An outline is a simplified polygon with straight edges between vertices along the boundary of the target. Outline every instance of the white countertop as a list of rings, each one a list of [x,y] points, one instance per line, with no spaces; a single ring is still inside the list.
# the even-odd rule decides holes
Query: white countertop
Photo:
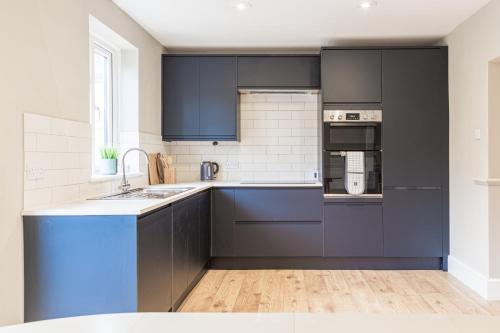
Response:
[[[79,317],[42,321],[0,328],[0,333],[101,333],[130,333],[134,332],[163,333],[197,333],[201,332],[210,333],[312,333],[334,333],[397,333],[404,332],[415,333],[419,332],[434,333],[460,333],[473,332],[482,333],[497,332],[500,325],[500,317],[475,316],[418,315],[420,314],[395,315],[343,314],[258,313],[141,313],[137,314],[116,314]]]
[[[23,210],[22,216],[107,216],[111,215],[132,216],[136,216],[144,214],[200,192],[214,187],[239,188],[294,188],[298,187],[303,188],[320,187],[323,185],[319,182],[311,183],[260,183],[228,182],[214,181],[212,182],[204,182],[182,183],[167,185],[160,185],[150,186],[150,188],[160,189],[163,188],[193,188],[183,193],[164,199],[120,200],[83,200],[70,203],[46,206],[33,209]]]

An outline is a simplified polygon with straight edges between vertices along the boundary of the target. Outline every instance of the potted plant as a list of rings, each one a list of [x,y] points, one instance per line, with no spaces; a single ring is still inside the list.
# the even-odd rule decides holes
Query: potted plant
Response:
[[[119,153],[117,149],[112,147],[105,147],[100,150],[101,159],[101,174],[106,175],[116,175],[117,173],[117,161]]]

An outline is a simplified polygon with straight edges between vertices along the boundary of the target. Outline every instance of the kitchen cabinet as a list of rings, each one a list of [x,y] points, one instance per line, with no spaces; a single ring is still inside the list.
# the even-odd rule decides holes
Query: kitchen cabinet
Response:
[[[210,221],[211,217],[210,206],[210,192],[204,192],[188,198],[173,205],[173,281],[172,285],[173,301],[173,307],[175,311],[207,264],[210,259]]]
[[[236,77],[237,73],[236,62],[236,57],[230,56],[194,56],[164,55],[162,62],[162,133],[163,139],[168,141],[177,140],[237,140],[238,130],[238,99]]]
[[[442,242],[448,232],[448,218],[446,213],[448,206],[448,85],[447,47],[420,49],[392,49],[383,51],[383,94],[384,98],[383,123],[383,163],[384,197],[383,211],[384,221],[384,254],[388,257],[446,257],[447,245]]]
[[[315,55],[285,55],[281,56],[265,55],[257,55],[253,56],[238,56],[238,88],[281,88],[285,89],[289,88],[316,89],[320,89],[320,57]]]
[[[201,270],[205,268],[211,257],[211,222],[212,218],[211,209],[212,202],[211,201],[211,190],[203,193],[198,196],[199,204],[199,212],[200,220],[199,218],[200,234],[200,252],[198,268]]]
[[[199,138],[236,140],[238,133],[238,119],[237,115],[238,105],[238,98],[236,82],[236,57],[199,57],[199,64],[200,71],[199,75],[200,85],[199,105],[200,109],[199,114],[200,125]]]
[[[216,189],[214,196],[213,248],[215,257],[296,257],[323,256],[323,232],[322,215],[323,193],[321,188],[285,188],[281,189],[261,188],[238,188],[236,189]]]
[[[377,104],[382,102],[382,54],[381,50],[362,49],[323,49],[321,53],[321,70],[323,103],[373,103]]]
[[[443,165],[447,164],[448,128],[448,108],[447,53],[445,48],[433,49],[411,49],[383,50],[383,94],[384,98],[383,109],[383,172],[384,186],[389,187],[401,186],[412,187],[441,187],[447,172]]]
[[[382,257],[384,254],[383,240],[384,231],[382,219],[382,205],[379,203],[337,203],[335,204],[326,204],[324,208],[324,220],[325,228],[324,232],[325,254],[326,257]]]
[[[233,228],[235,216],[235,188],[217,188],[213,190],[213,236],[212,253],[214,257],[229,257],[234,255],[234,237]]]
[[[138,310],[142,312],[168,312],[172,306],[172,208],[168,207],[140,219],[137,224],[138,234],[138,290],[139,296],[138,301]]]
[[[440,190],[385,190],[383,207],[384,225],[384,256],[389,257],[443,257],[442,199],[442,194]]]
[[[199,135],[200,123],[199,111],[200,107],[199,97],[200,93],[199,78],[199,61],[197,57],[165,57],[164,55],[162,65],[162,134],[164,139],[171,139],[194,138]]]

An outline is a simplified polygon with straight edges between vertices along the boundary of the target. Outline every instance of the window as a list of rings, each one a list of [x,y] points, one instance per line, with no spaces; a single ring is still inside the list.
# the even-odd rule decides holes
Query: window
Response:
[[[100,152],[103,147],[115,147],[119,152],[123,152],[130,148],[139,146],[139,52],[135,46],[94,17],[89,15],[89,32],[90,36],[89,47],[90,79],[90,118],[92,126],[92,176],[96,176],[96,180],[100,181],[108,176],[102,176],[101,166],[105,164],[101,160]],[[132,155],[127,161],[125,168],[129,173],[140,173],[140,156]],[[117,170],[121,170],[120,164]]]
[[[118,147],[118,96],[119,84],[118,80],[120,53],[110,46],[96,38],[92,38],[91,45],[91,101],[93,150],[93,174],[99,174],[100,164],[95,162],[100,160],[100,152],[103,147]]]

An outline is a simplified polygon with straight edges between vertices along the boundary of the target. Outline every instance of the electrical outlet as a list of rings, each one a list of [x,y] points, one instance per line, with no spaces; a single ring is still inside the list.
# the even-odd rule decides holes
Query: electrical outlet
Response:
[[[479,129],[475,129],[474,132],[474,136],[475,140],[479,140],[477,141],[481,140],[481,130]]]
[[[45,177],[45,173],[43,169],[37,168],[30,168],[26,170],[26,180],[30,181],[34,181],[43,180]]]
[[[229,159],[225,164],[225,168],[228,170],[232,170],[239,169],[239,161],[235,159]]]

